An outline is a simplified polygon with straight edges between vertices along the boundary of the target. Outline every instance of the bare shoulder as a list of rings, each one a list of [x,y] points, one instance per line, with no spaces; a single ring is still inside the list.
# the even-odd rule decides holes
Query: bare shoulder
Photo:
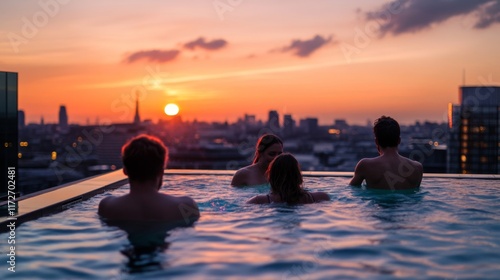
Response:
[[[412,160],[413,164],[421,171],[423,170],[423,166],[420,162]]]
[[[325,201],[331,200],[328,194],[324,192],[313,192],[315,193],[311,193],[311,194],[316,202]]]
[[[182,196],[177,198],[179,204],[183,204],[194,207],[198,208],[197,204],[194,199],[188,196]]]
[[[409,164],[410,165],[414,168],[417,173],[423,173],[423,167],[421,163],[417,161],[407,158],[405,158],[406,160]]]
[[[269,203],[269,202],[266,195],[258,195],[251,198],[251,199],[247,201],[247,203],[252,204],[262,204]]]
[[[107,196],[100,201],[98,207],[98,214],[104,217],[105,218],[109,218],[114,216],[116,211],[116,202],[119,197],[111,196]]]
[[[248,185],[248,177],[251,176],[252,171],[251,170],[251,166],[246,166],[236,171],[236,172],[233,177],[231,182],[231,186],[243,186]]]
[[[199,208],[197,203],[196,203],[194,199],[188,196],[178,197],[178,205],[179,209],[183,214],[184,218],[196,218],[200,216]]]
[[[357,169],[361,169],[367,168],[377,163],[377,158],[363,158],[357,163],[356,168]]]

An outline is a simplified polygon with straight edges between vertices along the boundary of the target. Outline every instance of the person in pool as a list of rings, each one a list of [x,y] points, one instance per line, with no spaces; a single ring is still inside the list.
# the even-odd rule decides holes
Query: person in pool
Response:
[[[288,153],[284,153],[274,158],[274,159],[270,164],[266,173],[269,181],[271,190],[269,194],[265,195],[258,195],[250,199],[247,203],[259,204],[285,202],[291,204],[304,204],[331,200],[328,194],[324,192],[308,192],[303,189],[303,179],[299,164],[295,157]]]
[[[359,161],[355,168],[354,175],[350,183],[351,186],[360,186],[364,180],[368,188],[381,189],[388,189],[395,190],[416,188],[420,186],[423,175],[423,168],[420,162],[414,161],[402,156],[398,152],[398,147],[401,141],[400,134],[400,127],[397,121],[390,117],[383,116],[376,120],[373,128],[377,149],[380,155],[374,158],[365,158]]]
[[[283,152],[283,142],[278,136],[271,134],[264,134],[259,139],[256,145],[254,159],[252,165],[247,166],[240,169],[235,173],[232,179],[231,185],[236,187],[261,185],[269,183],[265,173],[270,163],[275,157]]]
[[[163,174],[168,158],[168,150],[158,138],[147,135],[139,135],[126,143],[122,148],[123,173],[128,176],[131,191],[127,194],[119,197],[111,196],[106,197],[100,201],[98,208],[98,214],[102,217],[111,220],[156,221],[164,221],[173,222],[184,221],[188,223],[200,216],[199,210],[195,201],[191,198],[186,196],[180,197],[176,197],[159,192],[162,185]]]

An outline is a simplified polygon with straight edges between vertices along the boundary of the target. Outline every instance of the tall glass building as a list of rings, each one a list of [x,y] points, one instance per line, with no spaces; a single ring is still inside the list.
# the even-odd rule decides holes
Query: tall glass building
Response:
[[[0,171],[2,175],[0,178],[0,197],[2,201],[7,199],[8,190],[17,192],[17,187],[14,182],[17,182],[18,170],[17,166],[18,152],[18,73],[4,72],[0,71],[0,144],[1,154],[0,161]],[[15,175],[10,177],[6,175]]]
[[[459,92],[459,100],[460,104],[456,105],[452,104],[449,105],[448,113],[450,134],[450,141],[448,145],[448,173],[479,174],[500,174],[500,87],[494,86],[462,86]]]

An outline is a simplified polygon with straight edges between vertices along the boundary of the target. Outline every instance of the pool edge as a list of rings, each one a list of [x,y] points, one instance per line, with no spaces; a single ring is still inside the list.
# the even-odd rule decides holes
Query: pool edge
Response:
[[[18,212],[13,216],[4,216],[0,217],[0,233],[7,232],[11,230],[9,226],[13,224],[17,227],[22,223],[59,212],[63,211],[72,205],[88,199],[98,194],[108,190],[115,189],[123,185],[127,182],[127,178],[120,169],[116,171],[66,184],[38,192],[16,199]]]

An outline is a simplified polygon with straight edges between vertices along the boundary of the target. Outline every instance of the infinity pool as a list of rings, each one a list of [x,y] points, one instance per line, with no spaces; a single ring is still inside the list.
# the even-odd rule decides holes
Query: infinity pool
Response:
[[[305,177],[306,189],[328,192],[332,201],[315,204],[291,206],[282,204],[248,205],[244,203],[252,196],[270,191],[266,186],[242,189],[229,187],[231,177],[226,175],[165,175],[163,191],[176,195],[191,195],[199,204],[202,217],[193,224],[174,228],[167,228],[157,224],[129,225],[108,225],[96,215],[98,202],[107,195],[120,195],[128,192],[128,185],[93,197],[63,212],[21,224],[16,230],[17,264],[15,273],[8,271],[5,261],[0,272],[0,278],[41,279],[163,279],[169,278],[200,279],[381,279],[404,278],[433,279],[497,279],[500,274],[500,189],[497,181],[468,179],[424,178],[420,190],[399,192],[364,190],[347,186],[349,179],[344,177]],[[0,235],[3,256],[7,255],[7,232]]]

